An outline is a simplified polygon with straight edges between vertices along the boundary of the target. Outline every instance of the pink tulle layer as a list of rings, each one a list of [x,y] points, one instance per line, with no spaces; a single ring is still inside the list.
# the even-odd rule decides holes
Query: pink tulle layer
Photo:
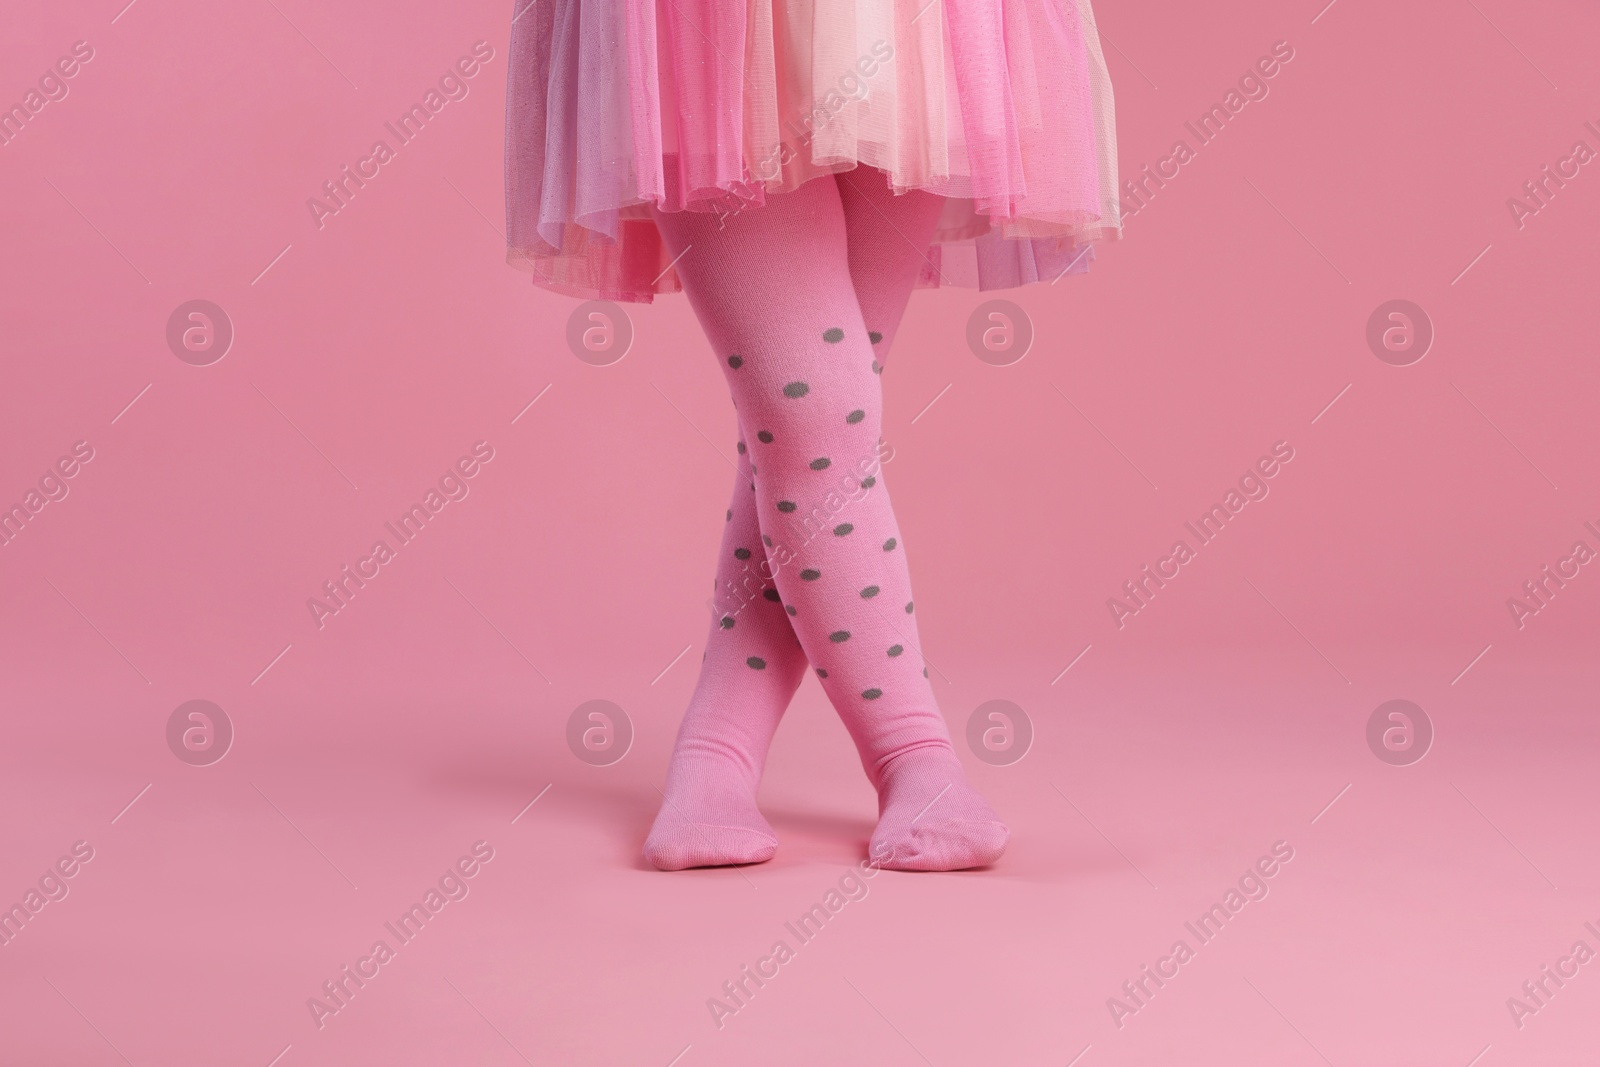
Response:
[[[896,193],[919,188],[947,198],[923,284],[1003,289],[1086,270],[1097,240],[1118,236],[1113,98],[1088,0],[515,0],[508,91],[506,174],[509,263],[530,271],[539,285],[575,295],[639,302],[680,288],[650,210],[730,213],[758,209],[768,196],[859,165],[878,168]]]

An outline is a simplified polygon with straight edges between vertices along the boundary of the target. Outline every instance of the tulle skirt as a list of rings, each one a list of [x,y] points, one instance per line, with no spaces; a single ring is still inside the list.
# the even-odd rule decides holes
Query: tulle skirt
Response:
[[[650,210],[726,213],[759,210],[766,197],[862,164],[878,169],[894,191],[925,190],[947,199],[921,284],[1006,289],[1087,269],[1095,241],[1119,236],[1113,97],[1089,0],[514,0],[507,102],[506,167],[508,262],[531,272],[537,285],[576,296],[643,302],[681,288]]]

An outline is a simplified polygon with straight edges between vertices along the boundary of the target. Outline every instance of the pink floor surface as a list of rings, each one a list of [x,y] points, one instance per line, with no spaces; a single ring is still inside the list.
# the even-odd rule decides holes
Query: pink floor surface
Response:
[[[717,371],[682,300],[628,309],[633,348],[610,367],[585,365],[565,342],[573,307],[501,265],[499,137],[509,5],[85,0],[14,11],[0,42],[0,103],[21,98],[81,40],[94,54],[0,151],[1,507],[42,485],[52,498],[0,547],[0,907],[0,1015],[0,1067],[630,1064],[1577,1066],[1600,1060],[1600,740],[1596,718],[1600,511],[1594,311],[1600,181],[1574,144],[1600,151],[1599,17],[1579,3],[1264,3],[1098,9],[1118,95],[1123,173],[1140,177],[1279,40],[1295,55],[1193,158],[1148,191],[1088,276],[1010,294],[1035,332],[1025,359],[996,368],[967,349],[967,324],[991,293],[918,294],[886,373],[891,482],[912,563],[925,657],[968,771],[1014,829],[1010,852],[988,871],[857,876],[876,808],[843,729],[809,679],[780,731],[761,798],[782,845],[762,867],[660,874],[638,858],[706,634],[705,592],[730,480],[734,422]],[[305,203],[479,39],[496,51],[469,91],[320,229]],[[494,455],[426,528],[336,613],[318,620],[306,605],[478,441]],[[1140,606],[1124,590],[1279,441],[1295,458]],[[609,766],[583,763],[566,741],[574,708],[600,698],[624,709],[632,742]],[[221,307],[234,333],[223,359],[180,360],[166,333],[175,308],[199,298]],[[1392,300],[1411,301],[1433,336],[1421,359],[1368,344],[1369,319]],[[1013,701],[1020,759],[990,764],[965,739],[975,709]],[[232,736],[186,750],[173,713],[194,699],[220,707]],[[1411,738],[1369,739],[1374,712],[1394,699],[1412,702]],[[389,928],[433,890],[436,909],[405,939]]]

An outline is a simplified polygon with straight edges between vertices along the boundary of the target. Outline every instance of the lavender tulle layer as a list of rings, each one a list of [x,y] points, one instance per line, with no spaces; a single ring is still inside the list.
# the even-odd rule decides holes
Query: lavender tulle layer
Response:
[[[508,262],[531,272],[536,284],[571,295],[640,302],[681,288],[652,211],[741,212],[818,177],[871,166],[895,193],[923,189],[946,199],[920,284],[1004,289],[1087,270],[1095,242],[1119,236],[1113,97],[1089,0],[514,0],[507,102],[506,167]]]

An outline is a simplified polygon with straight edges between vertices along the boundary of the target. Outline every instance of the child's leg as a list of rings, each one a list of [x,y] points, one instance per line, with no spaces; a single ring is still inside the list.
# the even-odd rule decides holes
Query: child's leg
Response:
[[[1002,852],[1008,831],[966,781],[920,661],[905,556],[878,463],[882,411],[879,366],[852,286],[844,211],[836,182],[819,180],[727,219],[693,212],[659,213],[656,220],[677,260],[678,273],[723,367],[747,436],[762,538],[789,621],[859,749],[864,767],[880,795],[880,822],[872,840],[876,852],[891,847],[890,867],[951,869],[988,863]]]
[[[754,802],[770,740],[803,674],[806,658],[780,605],[764,598],[773,585],[760,541],[748,456],[748,435],[740,426],[738,470],[718,558],[714,619],[698,682],[677,735],[662,808],[646,844],[646,857],[663,869],[759,862],[772,856],[777,842]],[[880,171],[863,168],[840,177],[853,286],[877,357],[883,364],[923,263],[942,199],[922,192],[893,197]],[[747,669],[751,656],[767,664],[759,673]]]
[[[939,196],[918,190],[896,196],[888,187],[886,176],[877,169],[863,166],[836,176],[844,212],[850,272],[857,300],[880,366],[884,364],[918,276],[927,263],[932,237],[945,200]]]
[[[806,659],[780,602],[765,557],[757,519],[747,438],[741,426],[737,472],[718,557],[713,617],[697,684],[677,734],[661,808],[645,844],[644,855],[656,867],[665,870],[766,861],[776,852],[776,837],[756,806],[755,796],[772,736],[804,674]]]

